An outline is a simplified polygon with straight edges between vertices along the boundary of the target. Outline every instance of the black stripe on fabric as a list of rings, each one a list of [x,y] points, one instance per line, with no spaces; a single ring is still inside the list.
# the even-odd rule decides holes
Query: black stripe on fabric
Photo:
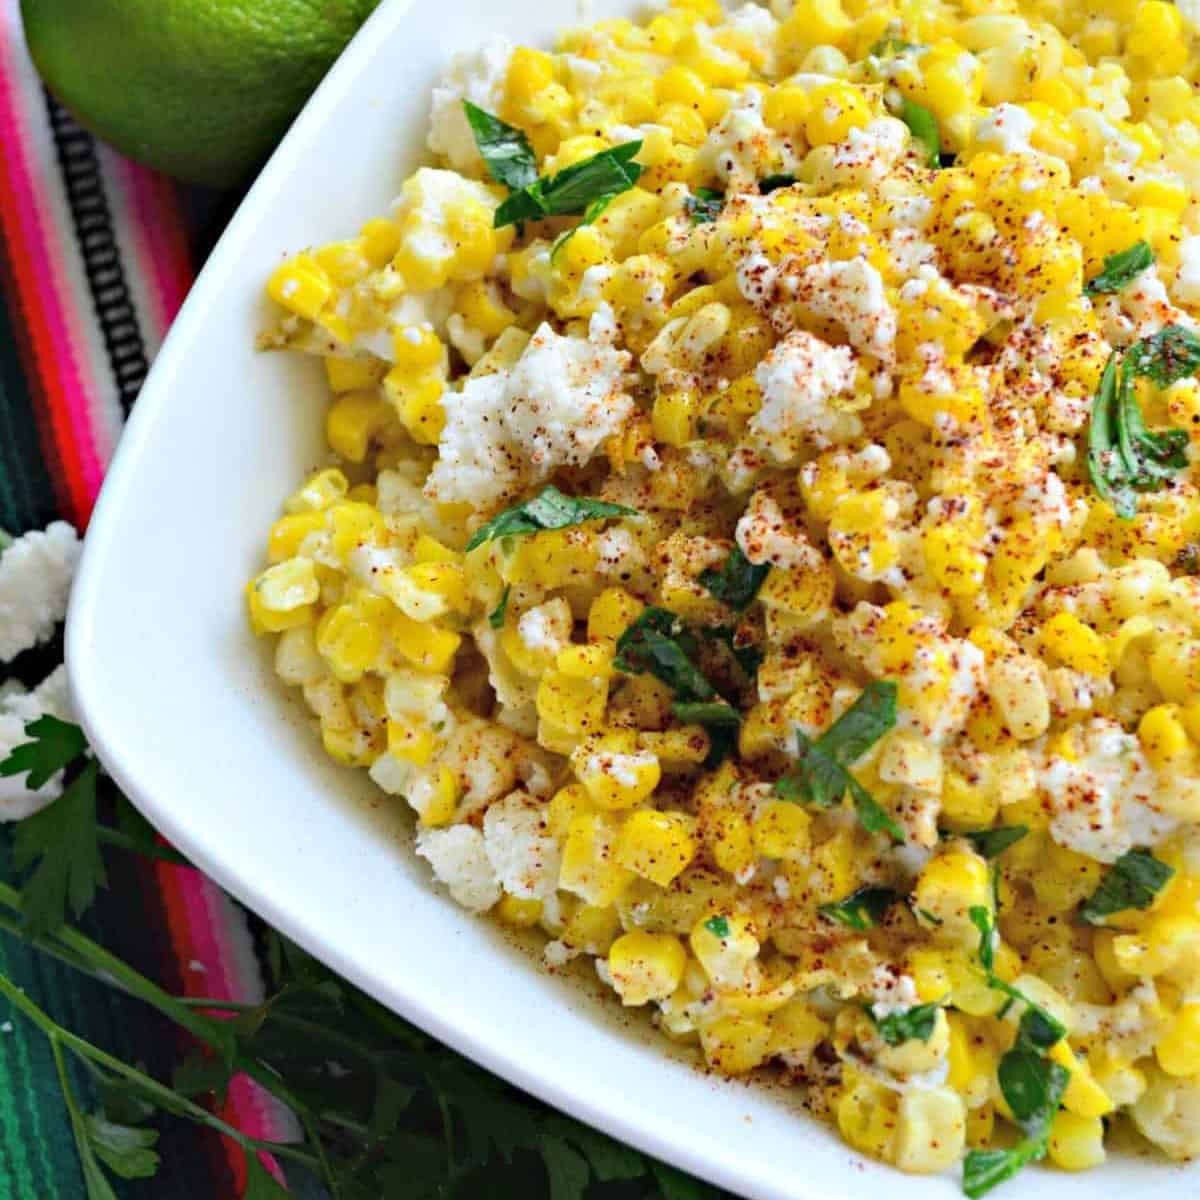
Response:
[[[128,413],[146,376],[149,362],[122,264],[93,139],[48,92],[44,93],[56,151],[92,301],[123,410]]]
[[[33,528],[41,528],[58,515],[58,503],[52,474],[53,466],[45,461],[35,413],[35,401],[30,389],[35,386],[36,368],[32,362],[23,363],[19,347],[24,344],[31,359],[34,350],[21,335],[19,315],[15,308],[15,290],[10,291],[5,284],[13,278],[5,263],[4,246],[0,240],[0,527],[15,535]]]

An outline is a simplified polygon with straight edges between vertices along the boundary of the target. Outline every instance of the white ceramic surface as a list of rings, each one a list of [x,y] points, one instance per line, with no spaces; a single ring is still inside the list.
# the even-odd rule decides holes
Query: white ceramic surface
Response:
[[[261,562],[266,529],[304,471],[323,461],[321,370],[315,361],[254,351],[263,280],[282,255],[353,232],[362,220],[384,210],[422,151],[430,85],[450,55],[498,29],[514,39],[541,44],[579,15],[574,4],[505,0],[385,0],[319,89],[254,186],[200,276],[159,356],[120,445],[91,525],[67,627],[67,658],[73,692],[92,744],[126,792],[160,830],[240,900],[378,999],[485,1066],[574,1115],[732,1191],[763,1200],[864,1200],[885,1190],[896,1200],[957,1197],[957,1179],[908,1178],[853,1154],[834,1135],[796,1112],[778,1092],[708,1079],[686,1063],[668,1058],[642,1025],[578,986],[552,978],[438,891],[408,846],[407,819],[364,778],[328,762],[295,704],[284,697],[245,622],[243,586]],[[1081,1177],[1032,1170],[997,1195],[1033,1200],[1156,1194],[1174,1200],[1200,1191],[1200,1171],[1133,1159]],[[633,13],[632,0],[600,0],[589,7],[595,17]]]

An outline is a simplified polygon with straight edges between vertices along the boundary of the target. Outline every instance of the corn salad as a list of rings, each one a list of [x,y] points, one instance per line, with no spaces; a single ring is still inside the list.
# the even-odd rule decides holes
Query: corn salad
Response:
[[[281,263],[266,285],[279,313],[261,344],[320,356],[328,383],[328,462],[287,498],[247,595],[253,630],[273,637],[278,677],[301,691],[327,752],[415,810],[418,852],[460,904],[512,926],[543,929],[549,967],[590,956],[602,981],[722,1075],[778,1069],[852,1147],[911,1173],[963,1168],[966,1193],[977,1197],[1039,1158],[1068,1171],[1101,1165],[1116,1120],[1175,1160],[1200,1154],[1200,194],[1200,14],[1160,0],[776,1],[725,9],[715,0],[672,0],[640,22],[612,20],[563,34],[553,53],[493,39],[452,64],[433,93],[430,151],[386,216]]]

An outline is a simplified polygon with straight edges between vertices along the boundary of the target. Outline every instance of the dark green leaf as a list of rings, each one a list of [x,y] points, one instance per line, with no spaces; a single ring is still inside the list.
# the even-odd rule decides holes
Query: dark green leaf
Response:
[[[543,1122],[543,1128],[552,1132],[578,1150],[587,1161],[596,1180],[602,1183],[639,1178],[647,1173],[647,1161],[639,1152],[601,1133],[575,1121],[546,1118]]]
[[[727,917],[719,915],[707,919],[704,923],[704,927],[715,936],[722,939],[728,938],[730,934],[730,930]]]
[[[759,192],[763,195],[767,195],[774,191],[794,185],[797,181],[796,176],[789,173],[778,173],[767,176],[759,182]]]
[[[864,931],[876,926],[881,922],[889,907],[899,899],[898,893],[886,887],[868,885],[858,888],[843,900],[819,905],[819,912],[831,920],[855,930]]]
[[[700,573],[699,582],[718,600],[739,612],[745,609],[754,600],[770,569],[769,564],[751,564],[739,547],[734,545],[720,568],[707,568]]]
[[[1119,516],[1130,518],[1136,510],[1136,495],[1128,485],[1118,447],[1117,407],[1118,354],[1114,353],[1106,364],[1093,402],[1088,435],[1088,468],[1089,476],[1098,494],[1110,503]]]
[[[715,702],[674,702],[671,707],[674,716],[685,723],[707,726],[738,726],[742,719],[740,712],[727,703],[720,701]]]
[[[1029,830],[1026,825],[1012,825],[986,830],[970,832],[960,835],[971,842],[978,853],[986,859],[994,859],[1028,834]]]
[[[867,1012],[884,1041],[891,1046],[897,1046],[909,1040],[929,1041],[936,1024],[939,1005],[935,1003],[927,1003],[881,1017],[877,1017],[872,1007],[868,1006]]]
[[[243,1155],[246,1166],[246,1183],[241,1200],[290,1200],[287,1190],[278,1182],[262,1163],[257,1153],[252,1150],[246,1150]]]
[[[853,703],[815,743],[816,747],[845,768],[858,760],[896,724],[897,685],[890,681],[871,681],[862,691]]]
[[[1020,1036],[1037,1049],[1044,1051],[1054,1046],[1066,1036],[1067,1030],[1065,1026],[1044,1008],[1031,1003],[1026,1000],[1027,1006],[1020,1019],[1019,1030]]]
[[[870,793],[855,777],[846,772],[847,783],[860,824],[869,832],[875,834],[885,834],[898,844],[905,841],[903,830]]]
[[[536,157],[525,133],[464,99],[463,106],[480,154],[491,178],[513,190],[520,190],[533,183],[537,177]]]
[[[1154,261],[1153,251],[1146,241],[1138,241],[1125,250],[1105,257],[1103,270],[1087,283],[1084,289],[1086,295],[1118,292],[1130,283],[1134,277],[1151,266]]]
[[[494,629],[499,629],[503,627],[511,591],[511,585],[505,585],[499,604],[488,615],[489,626]]]
[[[1036,1153],[1038,1146],[1025,1139],[1010,1149],[969,1150],[964,1160],[962,1189],[966,1195],[975,1200],[1014,1176],[1023,1166],[1041,1156]],[[1041,1147],[1043,1155],[1046,1147]]]
[[[219,1102],[223,1102],[231,1081],[234,1069],[231,1063],[218,1054],[212,1054],[198,1048],[191,1051],[175,1068],[172,1075],[172,1088],[188,1098],[212,1094],[216,1096]]]
[[[713,1200],[721,1194],[710,1185],[682,1172],[667,1164],[655,1161],[651,1163],[651,1168],[659,1187],[662,1200]]]
[[[716,690],[695,665],[689,654],[689,638],[679,617],[665,609],[648,606],[617,640],[614,665],[618,670],[631,674],[650,673],[671,688],[683,702],[710,701],[717,695]]]
[[[144,1123],[157,1111],[156,1106],[126,1084],[125,1080],[114,1077],[104,1076],[96,1079],[95,1084],[103,1115],[113,1122],[132,1125]],[[144,1071],[144,1064],[138,1063],[138,1069]]]
[[[554,1136],[542,1136],[540,1144],[540,1150],[547,1172],[550,1200],[583,1200],[590,1178],[590,1169],[585,1159],[565,1142]]]
[[[87,1136],[93,1150],[105,1165],[122,1179],[150,1178],[156,1174],[160,1164],[160,1157],[153,1148],[159,1139],[157,1130],[140,1128],[116,1123],[99,1114],[90,1114],[85,1117]]]
[[[13,776],[28,773],[26,785],[31,790],[38,790],[59,771],[68,766],[83,754],[87,746],[86,738],[78,725],[62,721],[50,715],[45,715],[25,725],[24,731],[28,741],[20,743],[0,762],[0,776]]]
[[[92,905],[97,888],[107,882],[96,833],[96,788],[98,765],[90,760],[58,799],[18,824],[13,846],[14,862],[18,870],[34,869],[22,891],[24,924],[32,937],[49,933],[64,922],[68,905],[77,918]]]
[[[930,109],[905,98],[899,115],[912,134],[914,139],[924,147],[927,165],[936,168],[940,166],[941,142],[937,119]]]
[[[998,1067],[998,1079],[1003,1096],[1017,1122],[1025,1129],[1026,1124],[1041,1117],[1051,1102],[1055,1068],[1063,1069],[1040,1054],[1035,1047],[1019,1043],[1003,1056]]]
[[[368,1123],[368,1134],[372,1139],[381,1140],[389,1138],[398,1126],[401,1115],[407,1110],[417,1093],[417,1088],[383,1074],[378,1080],[371,1114]]]
[[[972,906],[969,910],[968,917],[979,931],[980,935],[979,954],[980,960],[986,971],[990,974],[994,967],[995,951],[995,930],[991,912],[988,908],[981,906]]]
[[[1166,387],[1179,380],[1192,375],[1200,368],[1200,338],[1181,325],[1167,325],[1156,333],[1135,343],[1127,352],[1127,361],[1132,374],[1149,378],[1158,387]]]
[[[723,193],[704,187],[697,189],[695,193],[686,197],[685,206],[693,225],[715,222],[723,206],[724,198]]]
[[[1148,850],[1134,849],[1123,855],[1109,868],[1096,891],[1081,907],[1080,914],[1083,920],[1091,924],[1103,924],[1106,917],[1129,909],[1145,910],[1175,874],[1175,869],[1155,858]]]
[[[480,527],[468,541],[466,549],[469,551],[488,541],[503,537],[532,534],[545,530],[554,530],[594,520],[637,515],[635,511],[623,506],[585,497],[568,497],[552,485],[548,485],[538,496],[501,512]]]
[[[550,216],[584,213],[590,204],[604,197],[612,198],[634,186],[640,178],[642,167],[632,161],[641,148],[642,143],[639,139],[602,151],[551,176],[539,178],[509,196],[495,212],[494,224],[497,228],[527,220],[535,220]]]
[[[749,640],[739,641],[739,630],[732,626],[704,627],[698,631],[706,640],[723,644],[728,650],[738,668],[745,676],[748,682],[753,683],[763,657],[762,652],[754,642]]]

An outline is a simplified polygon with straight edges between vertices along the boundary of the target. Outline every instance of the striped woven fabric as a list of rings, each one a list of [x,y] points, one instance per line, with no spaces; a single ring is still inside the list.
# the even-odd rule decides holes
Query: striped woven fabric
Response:
[[[123,423],[158,347],[190,283],[193,268],[187,213],[198,205],[170,181],[122,158],[84,133],[42,87],[25,52],[16,0],[0,0],[0,527],[17,534],[61,516],[83,531]],[[109,889],[95,913],[91,933],[173,992],[245,1001],[261,997],[262,981],[247,918],[198,871],[112,856]],[[15,1020],[0,1027],[0,1196],[5,1200],[72,1200],[85,1194],[47,1043],[32,1027]],[[61,1022],[101,1046],[162,1072],[176,1058],[175,1033],[136,1003],[81,977],[0,932],[0,968]],[[186,1128],[163,1137],[164,1171],[144,1184],[127,1186],[123,1195],[167,1200],[185,1197],[227,1200],[240,1192],[241,1155],[215,1135]],[[287,1115],[251,1084],[239,1079],[230,1093],[223,1117],[256,1137],[285,1137]],[[13,673],[30,683],[45,675],[61,653],[61,644],[31,652],[14,664]],[[6,836],[0,832],[0,879],[8,869]]]

